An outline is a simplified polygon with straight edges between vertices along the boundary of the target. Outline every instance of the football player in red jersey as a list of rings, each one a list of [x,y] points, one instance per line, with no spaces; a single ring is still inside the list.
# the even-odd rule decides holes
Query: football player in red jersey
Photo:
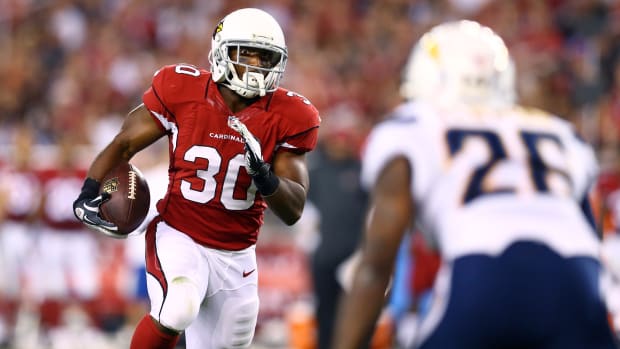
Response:
[[[36,137],[32,129],[23,124],[13,129],[11,143],[6,146],[6,162],[0,165],[0,327],[4,327],[4,331],[0,331],[0,347],[6,346],[10,347],[16,337],[14,332],[19,310],[25,304],[30,302],[34,296],[33,280],[37,279],[33,261],[38,259],[36,249],[38,237],[36,223],[39,217],[38,213],[41,197],[41,181],[34,164],[33,158],[35,153]]]
[[[258,312],[257,271],[255,245],[267,205],[286,224],[294,224],[303,212],[309,181],[304,154],[315,148],[320,120],[318,111],[301,95],[278,87],[287,62],[287,50],[282,30],[274,18],[262,10],[247,8],[229,13],[214,29],[210,57],[211,69],[207,71],[188,64],[165,66],[155,73],[151,87],[144,93],[143,103],[130,112],[117,136],[96,158],[91,165],[81,193],[74,203],[75,216],[94,230],[115,237],[116,226],[98,217],[98,205],[107,198],[98,195],[100,182],[106,172],[165,135],[169,141],[169,184],[166,196],[157,203],[159,215],[150,222],[146,234],[147,283],[152,310],[136,327],[130,348],[173,348],[181,332],[185,331],[187,348],[247,348],[252,341]]]
[[[39,308],[41,325],[45,331],[63,325],[63,318],[69,309],[85,311],[101,291],[98,273],[99,242],[97,238],[73,217],[71,202],[65,199],[79,194],[81,183],[86,171],[79,157],[79,148],[75,147],[73,138],[65,136],[59,138],[55,145],[55,160],[48,166],[40,169],[38,173],[41,183],[41,201],[39,210],[37,254],[38,276],[32,283],[40,298]]]

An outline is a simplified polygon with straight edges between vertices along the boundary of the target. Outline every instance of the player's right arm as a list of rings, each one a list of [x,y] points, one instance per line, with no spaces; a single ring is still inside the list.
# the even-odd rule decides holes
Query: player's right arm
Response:
[[[80,194],[73,204],[75,216],[88,227],[111,237],[121,237],[115,234],[117,227],[113,224],[102,219],[99,215],[99,207],[108,197],[99,194],[100,182],[108,172],[121,163],[129,160],[137,153],[163,136],[165,132],[151,116],[149,111],[141,104],[130,112],[125,119],[120,131],[114,138],[95,158],[89,169]]]
[[[110,170],[123,161],[128,161],[138,152],[158,140],[170,131],[165,125],[175,122],[167,118],[172,117],[170,111],[177,104],[202,93],[202,80],[196,78],[201,76],[201,71],[191,65],[183,64],[163,66],[154,74],[150,88],[143,95],[143,103],[131,110],[125,119],[120,131],[111,142],[97,156],[88,171],[88,177],[100,181]]]
[[[413,219],[414,205],[410,192],[411,171],[409,161],[400,155],[387,163],[375,182],[371,198],[371,210],[368,217],[366,230],[361,248],[361,259],[354,276],[351,290],[341,297],[336,320],[336,324],[332,346],[333,349],[358,349],[371,331],[384,305],[386,288],[393,271],[395,258],[403,237]]]
[[[106,174],[117,165],[124,161],[127,162],[138,152],[165,135],[165,131],[160,126],[152,117],[144,104],[140,104],[129,113],[126,118],[119,133],[114,138],[96,157],[89,169],[87,176],[97,181],[101,181]]]

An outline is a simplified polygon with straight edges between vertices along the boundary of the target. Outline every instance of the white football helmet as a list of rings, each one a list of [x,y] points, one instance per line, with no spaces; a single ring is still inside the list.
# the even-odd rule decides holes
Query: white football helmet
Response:
[[[225,85],[243,97],[248,98],[253,98],[257,96],[263,96],[268,92],[273,92],[278,88],[287,60],[287,50],[283,32],[276,20],[269,14],[262,10],[254,8],[246,8],[232,12],[219,22],[214,31],[212,39],[212,46],[209,56],[209,60],[214,81]],[[243,47],[252,50],[258,50],[268,57],[268,62],[259,66],[250,65],[243,62],[239,55]],[[245,73],[239,77],[234,65],[245,67]],[[230,56],[236,52],[235,57]]]
[[[407,99],[424,100],[446,105],[463,104],[510,105],[514,103],[516,98],[515,85],[515,68],[507,48],[502,39],[489,28],[468,20],[461,20],[436,26],[422,36],[413,49],[403,73],[403,78],[400,90],[403,97]]]

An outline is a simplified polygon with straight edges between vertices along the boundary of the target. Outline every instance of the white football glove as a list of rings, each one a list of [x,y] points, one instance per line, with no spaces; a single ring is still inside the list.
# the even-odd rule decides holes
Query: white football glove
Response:
[[[261,147],[257,139],[237,117],[233,116],[229,116],[228,122],[228,126],[239,133],[243,139],[245,144],[245,166],[248,173],[252,176],[262,175],[269,171],[269,165],[264,162],[262,155]]]
[[[273,194],[279,186],[279,178],[270,169],[270,165],[263,160],[261,147],[258,140],[236,116],[229,116],[228,122],[228,126],[240,134],[245,144],[245,164],[246,170],[253,180],[259,192],[264,196],[268,196]]]

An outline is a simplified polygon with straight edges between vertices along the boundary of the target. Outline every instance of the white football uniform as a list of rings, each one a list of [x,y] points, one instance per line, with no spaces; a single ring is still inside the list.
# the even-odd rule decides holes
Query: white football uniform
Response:
[[[462,109],[457,112],[442,111],[417,103],[407,103],[398,108],[391,118],[378,125],[370,135],[364,157],[362,180],[366,187],[372,186],[386,163],[398,155],[406,156],[412,166],[412,193],[417,209],[417,223],[441,251],[444,259],[450,260],[466,254],[479,253],[493,255],[500,253],[512,242],[519,240],[533,240],[545,243],[564,256],[582,255],[596,257],[599,251],[599,243],[593,228],[581,211],[580,203],[586,196],[597,175],[597,164],[593,150],[578,137],[569,123],[541,111],[519,108],[500,110]]]
[[[421,323],[416,342],[420,349],[480,349],[504,347],[554,349],[613,348],[613,340],[606,316],[606,309],[599,287],[600,264],[598,259],[600,246],[587,200],[589,190],[598,172],[596,159],[592,148],[579,138],[569,123],[543,112],[515,107],[504,109],[463,109],[444,110],[417,103],[406,103],[399,107],[389,119],[376,126],[369,137],[363,160],[362,183],[371,188],[386,164],[396,157],[405,157],[411,165],[411,193],[416,209],[416,222],[442,255],[443,263],[435,284],[431,309]]]

